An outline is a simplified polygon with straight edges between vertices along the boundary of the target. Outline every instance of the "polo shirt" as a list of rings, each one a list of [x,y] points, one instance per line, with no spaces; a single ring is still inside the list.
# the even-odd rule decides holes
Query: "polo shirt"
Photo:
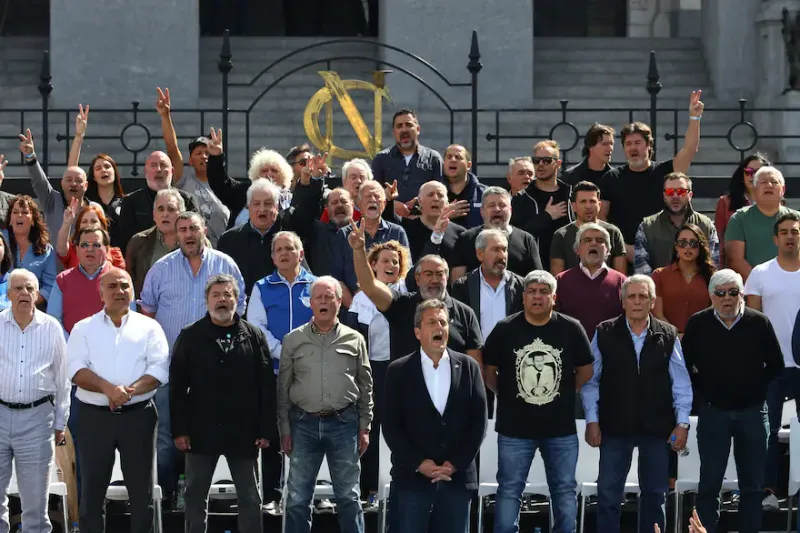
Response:
[[[753,267],[773,259],[777,254],[777,247],[774,242],[774,223],[781,215],[793,211],[785,206],[780,206],[776,214],[771,217],[764,215],[756,205],[744,207],[733,214],[729,220],[724,241],[741,241],[745,243],[745,260]]]

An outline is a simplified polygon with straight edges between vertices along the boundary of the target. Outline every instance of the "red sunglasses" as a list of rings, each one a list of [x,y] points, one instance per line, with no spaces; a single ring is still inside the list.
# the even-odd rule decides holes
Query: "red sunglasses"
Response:
[[[754,175],[756,171],[757,170],[750,167],[745,167],[743,170],[745,176],[750,177],[754,176]]]
[[[686,188],[664,188],[664,194],[670,197],[674,197],[675,196],[679,197],[683,197],[687,195],[691,191]]]

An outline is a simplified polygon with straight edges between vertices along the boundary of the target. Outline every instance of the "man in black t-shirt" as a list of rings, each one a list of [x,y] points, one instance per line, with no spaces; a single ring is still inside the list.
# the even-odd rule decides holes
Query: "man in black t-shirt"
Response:
[[[603,206],[601,218],[617,226],[622,232],[626,245],[628,261],[632,263],[634,258],[634,241],[636,232],[644,217],[657,213],[663,208],[662,189],[664,178],[667,174],[674,172],[687,173],[690,165],[699,147],[700,126],[704,105],[700,98],[703,91],[694,91],[690,97],[689,122],[685,135],[683,148],[672,159],[657,163],[651,160],[654,154],[654,139],[651,128],[642,122],[634,122],[623,127],[620,133],[627,162],[626,165],[609,170],[600,180],[599,185],[601,189]]]
[[[367,260],[363,230],[352,224],[353,229],[348,237],[348,241],[353,250],[354,267],[360,288],[384,315],[389,323],[390,329],[390,356],[393,361],[411,353],[419,348],[419,342],[415,337],[412,318],[417,307],[422,301],[431,299],[443,301],[447,305],[450,321],[448,348],[469,355],[482,365],[481,347],[483,342],[479,322],[473,310],[466,305],[454,299],[447,293],[448,265],[441,257],[434,255],[425,256],[418,261],[415,268],[415,278],[419,291],[403,295],[375,279],[374,274]]]
[[[553,311],[556,291],[556,279],[546,271],[534,270],[524,278],[523,287],[524,310],[498,322],[486,341],[484,374],[486,383],[497,395],[496,430],[498,434],[498,458],[495,531],[513,531],[519,518],[520,500],[535,453],[539,448],[545,462],[554,520],[553,532],[560,533],[575,531],[577,512],[575,472],[579,446],[574,416],[576,391],[591,378],[593,360],[589,340],[580,323],[565,315]]]
[[[583,160],[578,164],[562,172],[561,180],[573,187],[582,181],[586,181],[597,184],[602,176],[608,171],[612,169],[610,163],[614,148],[615,140],[615,131],[612,127],[595,122],[585,134],[582,152]]]

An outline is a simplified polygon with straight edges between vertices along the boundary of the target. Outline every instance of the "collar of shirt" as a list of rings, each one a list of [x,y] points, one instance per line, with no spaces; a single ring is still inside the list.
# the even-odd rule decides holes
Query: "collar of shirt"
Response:
[[[606,270],[608,270],[607,264],[604,261],[601,266],[596,270],[594,274],[591,274],[588,269],[584,266],[581,261],[579,264],[580,269],[589,279],[594,280]]]
[[[422,364],[431,367],[429,368],[434,368],[434,362],[426,352],[420,346],[420,351]],[[443,354],[439,361],[438,365],[435,369],[441,368],[443,363],[449,364],[450,359],[449,354],[446,348]]]
[[[282,283],[287,285],[292,286],[298,283],[305,282],[307,283],[312,281],[311,278],[311,274],[307,271],[301,266],[298,273],[292,282],[289,282],[277,269],[269,276],[268,281],[270,283]]]
[[[208,247],[204,245],[200,254],[201,260],[201,267],[205,263],[208,256]],[[185,256],[180,248],[175,251],[181,254],[182,261],[185,266],[191,270],[191,266],[189,260],[189,258]]]
[[[647,322],[646,326],[642,332],[642,333],[637,335],[631,328],[629,321],[626,316],[625,322],[631,336],[636,354],[637,358],[637,364],[642,350],[648,334],[650,323],[650,318],[648,314]]]
[[[312,319],[310,322],[310,331],[314,334],[321,336],[326,336],[337,331],[339,325],[339,321],[337,320],[332,329],[328,331],[324,332],[319,330]]]
[[[714,315],[717,319],[726,329],[730,330],[740,321],[743,316],[744,309],[744,305],[740,305],[739,309],[733,322],[730,326],[726,324],[716,309],[714,309]]]
[[[14,317],[11,307],[0,313],[0,321],[3,321],[12,323],[19,328],[19,325]],[[32,320],[29,326],[34,325],[41,325],[44,321],[44,315],[47,314],[35,308]]]
[[[112,320],[104,308],[102,314],[102,319],[104,324],[117,328],[116,324]],[[119,329],[125,326],[129,318],[130,314],[130,309],[122,316],[121,323]]]
[[[102,271],[105,265],[105,264],[101,265],[93,274],[89,275],[83,267],[83,266],[79,264],[78,267],[79,271],[83,273],[89,280],[94,280]]]
[[[267,230],[263,231],[263,232],[255,227],[252,223],[252,221],[248,220],[248,224],[251,230],[256,233],[263,237],[269,233],[272,228],[272,226],[270,226]]]
[[[496,289],[492,288],[492,287],[486,280],[483,274],[482,268],[478,267],[481,285],[494,293],[501,292],[504,288],[508,279],[509,279],[510,275],[509,270],[504,270],[502,279],[498,285]]]

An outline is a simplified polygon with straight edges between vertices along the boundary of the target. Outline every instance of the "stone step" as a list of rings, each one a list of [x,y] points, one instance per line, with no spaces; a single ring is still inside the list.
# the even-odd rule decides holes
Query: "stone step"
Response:
[[[568,85],[541,85],[537,84],[534,89],[534,94],[535,98],[556,98],[570,99],[575,98],[580,99],[584,98],[588,99],[595,95],[601,90],[603,98],[617,99],[624,100],[634,94],[638,89],[629,85],[604,85],[600,90],[597,86],[590,84]],[[659,98],[673,98],[678,99],[684,96],[688,108],[689,95],[684,87],[665,86],[658,92]],[[713,91],[709,88],[705,88],[702,93],[712,95]]]
[[[638,61],[645,65],[649,64],[649,49],[629,49],[611,50],[590,47],[584,48],[564,48],[556,47],[543,49],[534,47],[534,54],[535,64],[540,61],[593,62],[607,62],[611,65],[617,61]],[[664,49],[656,50],[656,57],[657,63],[670,62],[683,62],[690,63],[696,61],[701,50],[698,46],[684,49]]]
[[[534,42],[534,50],[548,50],[552,49],[563,50],[576,50],[599,49],[614,53],[621,50],[644,51],[655,50],[695,50],[701,46],[699,39],[685,38],[643,38],[609,37],[570,38],[548,37],[535,37]]]
[[[629,89],[640,87],[645,87],[647,80],[642,71],[632,72],[620,72],[616,70],[606,70],[601,73],[595,72],[540,72],[537,65],[537,73],[534,80],[535,88],[550,86],[584,86],[591,87],[597,90],[601,87],[604,92],[606,87],[623,85]],[[674,88],[679,87],[683,90],[701,87],[711,87],[711,83],[705,70],[692,72],[661,73],[660,80],[664,87]]]
[[[639,60],[617,60],[613,57],[613,60],[603,61],[574,61],[566,62],[559,60],[537,60],[535,64],[535,71],[537,75],[546,74],[606,74],[610,72],[618,73],[622,75],[635,74],[646,80],[648,69],[648,62]],[[671,61],[666,61],[658,63],[658,70],[662,77],[672,74],[686,74],[690,73],[707,74],[704,62],[690,61],[685,62]]]

